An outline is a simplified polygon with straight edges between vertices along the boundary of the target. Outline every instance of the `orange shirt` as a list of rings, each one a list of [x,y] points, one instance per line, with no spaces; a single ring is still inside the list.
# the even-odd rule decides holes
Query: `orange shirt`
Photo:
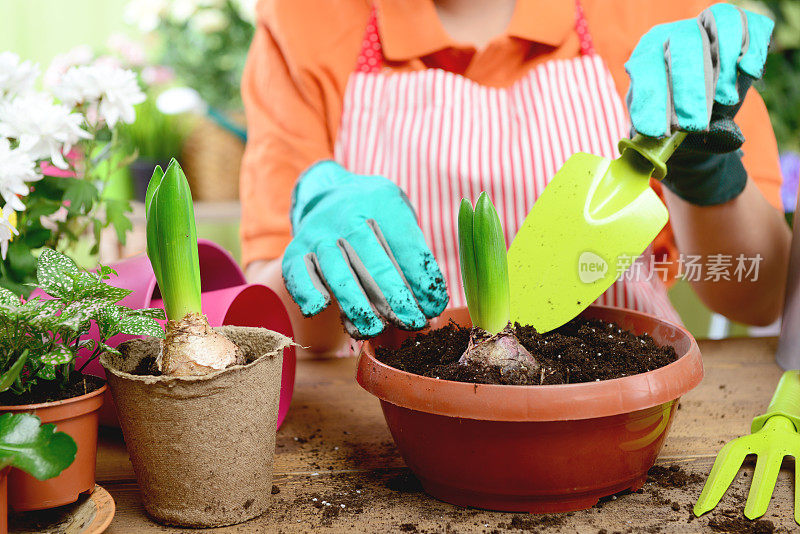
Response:
[[[332,158],[347,80],[355,66],[371,8],[370,0],[260,0],[257,10],[258,22],[242,82],[242,92],[247,113],[248,141],[241,172],[242,223],[241,228],[243,262],[280,257],[291,238],[289,215],[292,190],[300,174],[317,160]],[[579,41],[574,29],[575,7],[572,0],[518,0],[509,27],[480,50],[450,38],[440,23],[432,0],[376,0],[379,30],[388,71],[406,71],[440,67],[462,75],[481,84],[506,88],[536,65],[552,59],[576,57],[579,53]],[[630,82],[623,66],[642,34],[657,24],[696,16],[711,3],[707,0],[581,0],[596,50],[607,63],[623,100]],[[776,143],[764,103],[755,91],[750,91],[736,119],[746,138],[743,162],[751,178],[772,205],[780,209],[780,173]],[[669,225],[654,242],[656,255],[675,258],[677,252]]]

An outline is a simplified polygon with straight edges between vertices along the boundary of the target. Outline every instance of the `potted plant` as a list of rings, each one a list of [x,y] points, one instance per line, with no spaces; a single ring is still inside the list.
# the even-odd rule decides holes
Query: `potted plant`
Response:
[[[7,474],[13,468],[23,471],[39,480],[50,479],[57,476],[73,462],[77,449],[75,442],[69,435],[63,432],[56,432],[55,425],[49,424],[41,425],[40,419],[34,415],[25,413],[13,414],[8,413],[0,415],[0,534],[7,534]],[[1,375],[0,380],[0,390],[11,385],[11,381],[6,379],[6,375]]]
[[[103,61],[61,69],[55,59],[45,77],[43,90],[35,89],[39,84],[39,67],[9,52],[0,52],[0,70],[7,74],[0,83],[0,168],[4,169],[0,183],[0,286],[27,296],[35,283],[36,258],[43,247],[51,248],[78,257],[78,252],[88,258],[98,255],[101,233],[106,228],[113,228],[120,243],[125,243],[127,233],[132,227],[127,215],[131,210],[129,202],[109,194],[114,176],[129,163],[130,158],[119,138],[119,126],[135,120],[134,106],[145,100],[135,73]]]
[[[7,387],[0,395],[0,413],[35,413],[44,423],[55,423],[75,440],[78,448],[74,463],[55,479],[41,481],[21,471],[13,470],[9,473],[9,505],[16,511],[43,509],[75,502],[80,494],[94,489],[98,418],[97,413],[102,403],[106,385],[101,379],[80,373],[81,369],[76,369],[75,358],[80,349],[91,351],[90,361],[104,351],[116,352],[105,343],[109,337],[121,333],[136,335],[163,335],[163,331],[156,319],[164,316],[161,310],[132,310],[116,304],[130,292],[105,283],[114,273],[109,267],[101,267],[95,272],[81,271],[70,258],[51,249],[44,249],[38,259],[36,274],[38,285],[50,298],[33,298],[24,302],[21,297],[6,289],[0,287],[0,372]],[[93,326],[99,330],[99,337],[91,340],[89,332]]]
[[[622,309],[591,306],[578,318],[551,333],[539,334],[530,326],[508,323],[508,291],[505,251],[499,220],[489,199],[482,195],[473,214],[468,202],[458,217],[462,275],[469,309],[450,310],[427,332],[415,336],[395,331],[363,345],[356,376],[360,385],[379,398],[389,429],[405,461],[430,495],[455,504],[506,511],[557,512],[589,508],[604,496],[642,485],[660,450],[677,407],[678,398],[701,382],[703,371],[697,343],[684,328],[649,315]]]
[[[165,173],[156,168],[146,195],[147,229],[147,250],[169,320],[165,339],[133,340],[118,345],[119,353],[109,351],[100,358],[107,375],[125,439],[147,512],[160,523],[196,527],[211,527],[240,523],[263,513],[269,507],[283,349],[292,343],[288,338],[265,329],[242,327],[210,328],[206,317],[201,312],[201,286],[194,216],[189,186],[179,165],[173,159]]]
[[[126,152],[136,154],[136,158],[129,167],[135,198],[140,201],[144,202],[146,189],[154,167],[162,165],[166,167],[172,155],[181,153],[187,130],[186,118],[179,115],[170,115],[160,112],[153,97],[136,106],[137,118],[133,123],[123,125],[120,129],[120,138],[123,144],[127,147]]]

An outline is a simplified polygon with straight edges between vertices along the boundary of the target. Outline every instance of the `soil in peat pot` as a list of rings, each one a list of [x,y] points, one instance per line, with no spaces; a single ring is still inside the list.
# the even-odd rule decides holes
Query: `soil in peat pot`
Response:
[[[473,383],[517,385],[542,385],[578,383],[613,379],[655,370],[678,360],[674,348],[670,346],[660,346],[647,334],[637,336],[613,323],[600,320],[576,318],[559,328],[541,335],[531,326],[514,325],[513,330],[521,344],[541,364],[541,372],[532,377],[522,373],[501,373],[499,368],[473,364],[460,364],[459,360],[467,347],[471,329],[451,323],[434,331],[406,339],[397,350],[378,347],[375,353],[379,361],[403,371],[434,378]]]
[[[89,375],[84,375],[76,371],[71,374],[68,384],[62,384],[60,380],[38,380],[32,390],[20,395],[7,391],[0,394],[0,406],[14,406],[45,403],[69,399],[90,393],[102,387],[105,382],[103,379]]]

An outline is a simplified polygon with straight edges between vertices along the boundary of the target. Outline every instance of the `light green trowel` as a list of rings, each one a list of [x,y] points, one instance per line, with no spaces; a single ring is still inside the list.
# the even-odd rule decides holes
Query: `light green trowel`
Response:
[[[510,246],[508,257],[512,321],[533,325],[540,332],[547,332],[571,320],[612,285],[615,281],[646,248],[668,221],[667,209],[649,185],[649,177],[663,179],[666,173],[666,162],[687,134],[678,132],[671,136],[659,139],[636,135],[632,140],[626,139],[619,142],[620,158],[613,160],[585,153],[577,153],[569,158],[541,194]]]
[[[797,464],[800,455],[800,371],[792,370],[784,373],[777,387],[766,413],[754,419],[751,426],[751,434],[736,439],[726,444],[719,452],[700,496],[693,510],[695,515],[700,516],[716,506],[737,474],[746,455],[757,454],[757,461],[743,515],[752,520],[762,516],[767,510],[784,457],[792,455],[795,459],[795,494],[794,517],[796,522],[800,524],[800,468]]]

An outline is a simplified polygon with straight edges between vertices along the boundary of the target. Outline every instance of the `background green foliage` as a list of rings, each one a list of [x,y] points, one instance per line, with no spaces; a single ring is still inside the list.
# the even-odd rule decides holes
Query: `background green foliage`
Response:
[[[758,82],[757,87],[767,106],[781,151],[791,150],[800,151],[800,0],[761,0],[741,3],[742,8],[757,10],[771,17],[776,23],[771,48],[767,60],[765,72],[762,80]]]
[[[206,32],[199,31],[192,26],[191,20],[179,23],[166,19],[162,20],[158,30],[163,43],[162,63],[171,67],[182,82],[196,90],[209,106],[225,111],[239,110],[243,107],[240,94],[240,84],[248,49],[254,33],[253,23],[244,20],[231,1],[227,0],[221,9],[228,21],[228,25],[218,31]]]

